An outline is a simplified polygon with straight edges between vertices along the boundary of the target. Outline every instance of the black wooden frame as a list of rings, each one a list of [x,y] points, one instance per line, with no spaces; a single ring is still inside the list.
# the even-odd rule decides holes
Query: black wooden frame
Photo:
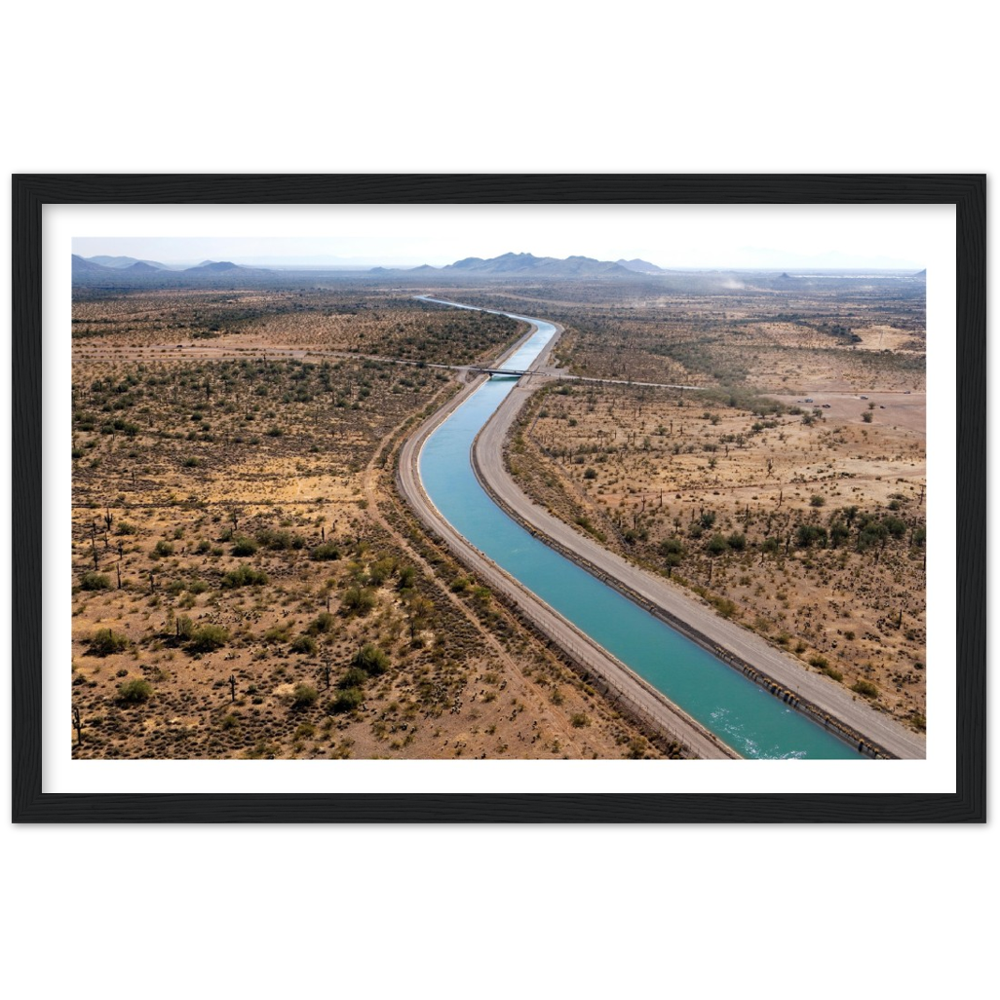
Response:
[[[15,822],[970,822],[985,822],[986,716],[986,460],[986,177],[977,175],[14,175],[13,180],[13,435],[12,557],[17,573],[13,594],[12,815]],[[957,527],[956,792],[948,794],[759,794],[464,794],[284,794],[42,793],[42,363],[42,206],[80,204],[262,204],[402,203],[621,204],[954,204],[957,208],[957,441],[959,513]]]

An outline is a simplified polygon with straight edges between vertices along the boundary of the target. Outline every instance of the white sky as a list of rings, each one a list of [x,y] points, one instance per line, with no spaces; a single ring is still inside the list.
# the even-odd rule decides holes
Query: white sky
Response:
[[[663,267],[737,268],[742,267],[925,267],[929,254],[926,214],[951,206],[480,206],[346,206],[102,206],[75,206],[86,214],[86,224],[73,239],[73,251],[83,256],[124,255],[170,263],[220,259],[254,262],[389,264],[446,264],[467,256],[491,257],[508,252],[529,252],[539,256],[583,255],[603,260],[642,258]]]

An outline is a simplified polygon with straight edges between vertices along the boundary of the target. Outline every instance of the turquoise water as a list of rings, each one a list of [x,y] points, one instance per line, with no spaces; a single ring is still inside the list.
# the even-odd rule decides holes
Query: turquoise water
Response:
[[[546,602],[746,758],[777,758],[846,759],[862,757],[856,750],[766,692],[692,642],[534,537],[497,507],[478,482],[471,466],[470,452],[476,434],[514,386],[517,380],[496,378],[485,383],[428,438],[420,454],[420,474],[426,492],[439,511],[469,541]],[[553,325],[533,318],[538,330],[503,366],[523,370],[531,363],[555,331]]]

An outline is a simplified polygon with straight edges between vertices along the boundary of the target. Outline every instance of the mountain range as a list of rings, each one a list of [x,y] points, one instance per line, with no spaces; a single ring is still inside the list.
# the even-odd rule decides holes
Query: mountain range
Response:
[[[103,288],[167,287],[200,286],[219,279],[238,286],[257,284],[274,276],[276,272],[260,268],[245,267],[230,261],[205,261],[192,267],[171,267],[157,261],[143,260],[125,256],[115,257],[99,256],[86,258],[73,254],[72,259],[72,275],[74,284]]]
[[[597,277],[630,278],[637,272],[650,270],[659,271],[655,266],[643,261],[602,261],[583,256],[572,256],[562,259],[551,257],[538,257],[530,253],[514,253],[510,252],[493,258],[468,257],[442,267],[427,265],[403,270],[397,269],[375,268],[369,273],[404,273],[409,276],[422,274],[441,276],[508,276],[551,278],[593,278]]]

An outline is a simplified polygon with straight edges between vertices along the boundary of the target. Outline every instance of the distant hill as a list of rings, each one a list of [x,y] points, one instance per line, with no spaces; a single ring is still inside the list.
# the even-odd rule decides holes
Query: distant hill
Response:
[[[619,259],[616,263],[626,269],[640,273],[662,273],[666,270],[650,262],[637,258],[631,260]]]
[[[153,269],[159,269],[168,270],[167,266],[157,261],[147,260],[142,260],[127,256],[118,256],[96,255],[85,259],[89,261],[106,267],[123,269],[131,267],[138,263],[144,264]]]
[[[244,287],[269,282],[275,277],[275,272],[260,268],[245,267],[229,261],[208,261],[203,264],[181,270],[166,267],[158,263],[129,258],[113,258],[115,264],[107,265],[73,254],[72,271],[74,284],[107,289],[202,287],[218,283],[220,287]]]
[[[437,268],[426,265],[401,272],[411,276],[421,274],[447,276],[473,275],[478,276],[518,276],[547,278],[632,277],[634,272],[614,262],[597,260],[582,256],[571,256],[565,259],[546,257],[537,257],[530,253],[507,253],[497,257],[486,259],[475,257],[464,258],[452,264]],[[386,273],[385,269],[373,269],[372,273]]]
[[[229,261],[204,261],[199,265],[185,269],[183,273],[187,275],[195,275],[200,273],[207,274],[212,274],[236,271],[253,271],[258,269],[246,268]]]
[[[922,277],[926,278],[927,274],[927,273],[926,269],[923,269],[915,274],[914,277]]]
[[[72,257],[72,271],[74,275],[85,273],[91,273],[95,274],[111,272],[114,269],[75,254]]]

